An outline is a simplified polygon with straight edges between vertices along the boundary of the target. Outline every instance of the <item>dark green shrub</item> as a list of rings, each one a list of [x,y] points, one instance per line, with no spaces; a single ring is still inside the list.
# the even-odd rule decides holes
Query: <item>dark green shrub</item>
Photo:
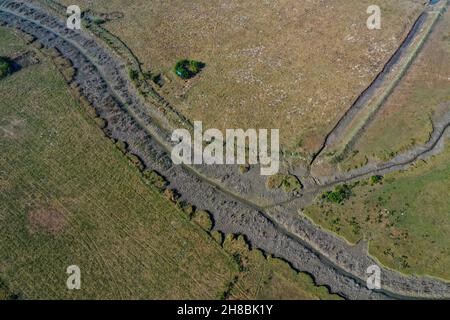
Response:
[[[201,70],[204,66],[203,63],[196,61],[191,60],[190,63],[190,68],[193,73],[196,74],[201,71]]]
[[[160,86],[161,87],[163,86],[164,82],[162,77],[161,74],[157,74],[153,75],[151,80],[156,84]]]
[[[330,191],[326,192],[322,195],[322,199],[325,199],[331,202],[339,204],[343,203],[345,200],[349,199],[352,193],[351,189],[348,185],[344,184],[345,185],[340,185],[336,187],[334,191]]]
[[[8,58],[4,57],[0,57],[0,79],[1,79],[9,75],[13,72],[13,65],[12,61]]]
[[[129,77],[130,77],[132,81],[137,81],[139,78],[139,72],[137,70],[131,69],[129,71]]]
[[[145,80],[152,80],[153,76],[153,75],[151,71],[145,71],[144,73],[143,71],[143,76]]]
[[[373,176],[371,176],[370,181],[373,184],[381,183],[383,179],[383,176],[377,175]]]
[[[204,68],[205,64],[201,62],[192,60],[184,59],[182,59],[177,62],[174,68],[174,70],[175,74],[183,79],[187,79],[191,78],[197,74]]]

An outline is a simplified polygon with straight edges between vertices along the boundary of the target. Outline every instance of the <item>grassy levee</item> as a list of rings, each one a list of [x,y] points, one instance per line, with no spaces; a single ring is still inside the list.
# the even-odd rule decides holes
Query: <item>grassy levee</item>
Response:
[[[402,59],[399,64],[385,80],[385,85],[378,89],[374,96],[359,113],[349,124],[342,135],[339,140],[335,142],[332,146],[327,147],[323,152],[325,156],[329,156],[332,161],[339,162],[346,157],[354,144],[364,130],[397,87],[406,74],[425,44],[445,9],[443,5],[440,12],[429,13],[430,17],[427,20],[421,31],[419,38],[415,40],[415,44],[409,48]]]
[[[0,163],[0,299],[208,299],[241,297],[240,293],[259,288],[268,298],[335,299],[325,287],[317,287],[308,275],[296,272],[286,262],[260,256],[257,264],[251,264],[244,270],[233,254],[222,247],[222,243],[199,226],[177,205],[169,201],[153,186],[149,185],[138,170],[97,126],[97,124],[71,95],[63,77],[45,54],[39,53],[40,63],[26,68],[0,81],[0,146],[2,150]],[[11,29],[0,28],[0,55],[7,56],[30,49]],[[66,287],[66,268],[75,264],[81,268],[81,290],[69,291]],[[264,283],[259,282],[261,268],[267,270]],[[292,287],[292,291],[283,291],[288,286]]]

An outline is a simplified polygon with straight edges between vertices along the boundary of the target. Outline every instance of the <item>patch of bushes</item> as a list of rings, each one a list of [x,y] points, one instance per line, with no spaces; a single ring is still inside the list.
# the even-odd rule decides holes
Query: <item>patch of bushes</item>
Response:
[[[147,170],[143,172],[143,175],[148,182],[154,186],[161,192],[165,190],[169,184],[169,182],[162,176],[157,172],[152,170]]]
[[[152,76],[151,80],[156,84],[161,87],[163,86],[164,82],[162,77],[160,73],[158,74],[156,74]]]
[[[370,183],[373,184],[377,184],[382,182],[383,178],[383,176],[379,175],[373,175],[375,176],[371,176],[370,179]]]
[[[345,184],[344,185],[340,185],[336,187],[334,191],[329,191],[322,194],[322,199],[324,199],[334,203],[339,204],[343,203],[345,200],[349,199],[352,194],[352,190],[350,189],[352,188]]]
[[[209,232],[212,228],[213,226],[213,222],[211,216],[211,214],[209,212],[202,210],[195,212],[192,218],[192,221],[199,225],[200,227]]]
[[[4,78],[9,75],[13,72],[13,66],[12,62],[9,58],[5,57],[0,57],[0,79]]]
[[[189,79],[193,77],[201,71],[205,66],[205,64],[201,62],[193,60],[183,59],[178,61],[177,62],[174,67],[174,71],[176,75],[183,79]]]
[[[236,252],[244,252],[250,250],[250,246],[243,235],[241,235],[227,234],[223,243],[223,248],[230,254],[232,254]]]
[[[398,267],[402,269],[406,269],[410,268],[410,266],[408,262],[408,256],[404,255],[403,255],[399,257],[396,257],[392,260],[394,260],[394,264],[398,266]]]
[[[232,281],[230,281],[227,285],[225,289],[225,291],[219,293],[217,297],[218,300],[228,300],[231,294],[231,293],[235,286],[238,280],[238,276],[235,276]]]
[[[134,165],[140,170],[142,171],[145,168],[144,164],[140,158],[136,155],[131,153],[127,153],[127,156],[128,158],[131,162]]]
[[[137,70],[131,69],[129,71],[129,75],[130,79],[134,82],[137,82],[139,79],[139,72]]]
[[[153,73],[149,71],[145,71],[144,73],[143,71],[143,76],[144,80],[151,81],[156,84],[160,86],[162,86],[163,83],[161,74],[159,73],[153,74]]]
[[[297,177],[292,175],[277,174],[271,176],[267,178],[266,183],[266,188],[269,190],[282,189],[285,193],[300,192],[303,187],[303,186]]]
[[[59,56],[53,57],[53,61],[56,66],[63,76],[67,83],[73,82],[72,81],[76,73],[76,71],[71,61],[60,55]]]
[[[243,235],[236,236],[232,234],[228,234],[223,242],[223,247],[228,254],[230,254],[238,266],[240,272],[245,272],[249,271],[248,266],[249,268],[249,260],[250,246]]]
[[[98,116],[96,109],[93,107],[91,105],[87,99],[83,96],[80,95],[79,97],[79,101],[82,106],[88,115],[92,118],[97,118]]]
[[[76,72],[74,68],[72,67],[68,67],[63,69],[62,68],[61,72],[67,83],[72,81],[74,77]]]
[[[288,175],[290,176],[286,176],[282,183],[282,188],[285,193],[297,192],[301,191],[301,190],[303,187],[301,183],[298,178],[292,175]]]
[[[143,78],[146,80],[152,80],[154,76],[153,76],[152,72],[148,71],[144,71],[143,74]]]
[[[47,49],[48,56],[49,54],[52,58],[56,58],[61,56],[61,54],[59,50],[55,48],[51,48]]]
[[[99,25],[103,24],[107,21],[101,17],[94,17],[92,21],[94,24]]]
[[[339,217],[337,217],[331,220],[331,230],[332,230],[338,233],[341,229],[341,221]]]
[[[280,188],[283,180],[283,175],[279,174],[274,175],[270,176],[269,176],[266,181],[266,188],[270,190],[272,190]]]
[[[71,62],[62,56],[58,56],[53,59],[53,60],[56,65],[65,68],[72,67],[72,66]]]
[[[125,141],[119,140],[118,139],[115,143],[116,147],[124,154],[126,154],[128,149],[128,145]]]
[[[211,232],[211,237],[220,245],[222,245],[223,241],[223,234],[219,231],[216,230],[216,231]]]
[[[187,218],[192,219],[192,218],[196,211],[196,207],[193,205],[189,203],[183,201],[183,202],[178,203],[181,210],[186,214]]]
[[[105,119],[98,117],[97,116],[94,120],[97,126],[101,129],[103,129],[107,127],[107,123]]]
[[[165,189],[164,191],[164,195],[167,199],[173,203],[177,204],[179,197],[180,199],[180,195],[176,190],[172,189]]]

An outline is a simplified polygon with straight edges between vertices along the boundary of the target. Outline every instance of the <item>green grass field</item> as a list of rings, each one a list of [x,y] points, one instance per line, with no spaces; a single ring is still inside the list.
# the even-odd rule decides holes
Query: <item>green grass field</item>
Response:
[[[53,66],[44,59],[41,65],[29,67],[3,80],[0,87],[1,105],[1,202],[0,265],[1,277],[12,291],[29,298],[213,298],[223,291],[236,269],[231,259],[201,230],[183,218],[177,209],[145,184],[138,173],[93,124],[82,117],[80,108],[70,95],[66,85]],[[83,291],[71,292],[65,289],[66,267],[73,264],[80,266],[83,276]]]
[[[448,143],[444,152],[426,161],[421,161],[412,168],[404,172],[399,172],[386,175],[381,183],[372,184],[366,181],[362,181],[352,189],[352,195],[341,204],[337,204],[320,200],[315,204],[306,208],[305,213],[317,223],[341,235],[351,242],[355,243],[362,239],[369,240],[369,252],[385,265],[409,274],[426,274],[450,280],[450,249],[448,245],[450,238],[450,200],[449,196],[450,184],[450,147]]]
[[[0,299],[15,297],[29,299],[212,299],[226,296],[233,298],[232,286],[237,286],[243,290],[255,286],[261,287],[268,297],[281,298],[336,298],[324,288],[317,288],[308,276],[296,273],[284,262],[272,263],[261,258],[257,267],[252,266],[244,273],[231,253],[226,251],[206,232],[187,218],[178,208],[145,182],[139,172],[102,132],[74,99],[62,77],[48,58],[40,53],[41,63],[26,68],[0,81],[0,145],[2,152],[0,161]],[[0,55],[6,56],[32,49],[8,29],[0,28]],[[66,287],[68,265],[79,265],[82,276],[81,291],[69,291]],[[261,265],[271,269],[271,274],[281,281],[262,283],[245,282],[247,273],[258,274]],[[292,295],[282,289],[288,285],[296,287],[297,295]]]

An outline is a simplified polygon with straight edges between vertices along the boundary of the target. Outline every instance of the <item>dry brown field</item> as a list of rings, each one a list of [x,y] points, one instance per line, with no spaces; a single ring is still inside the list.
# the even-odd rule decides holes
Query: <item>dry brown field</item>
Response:
[[[348,159],[341,166],[345,169],[350,169],[355,166],[359,166],[369,161],[385,161],[409,149],[415,145],[423,144],[427,142],[433,129],[432,120],[438,120],[449,110],[450,100],[450,15],[448,11],[441,19],[435,28],[424,48],[403,80],[381,109],[377,116],[353,148],[358,153],[353,157]]]
[[[124,2],[119,0],[97,1],[79,0],[83,8],[105,13],[120,12],[124,17],[106,23],[105,27],[124,41],[143,63],[144,68],[156,74],[161,73],[165,83],[160,90],[162,95],[191,120],[202,120],[205,126],[221,129],[230,128],[279,128],[283,149],[308,158],[322,142],[324,137],[359,95],[370,83],[402,41],[423,7],[423,1],[415,0],[341,0],[335,1],[313,0],[306,1],[284,0],[275,1],[209,0],[184,1],[176,0],[163,1],[135,0]],[[188,81],[178,79],[172,71],[175,62],[182,58],[196,59],[205,63],[207,67],[196,77]],[[382,13],[382,30],[369,31],[366,26],[367,8],[373,4],[381,5]]]

